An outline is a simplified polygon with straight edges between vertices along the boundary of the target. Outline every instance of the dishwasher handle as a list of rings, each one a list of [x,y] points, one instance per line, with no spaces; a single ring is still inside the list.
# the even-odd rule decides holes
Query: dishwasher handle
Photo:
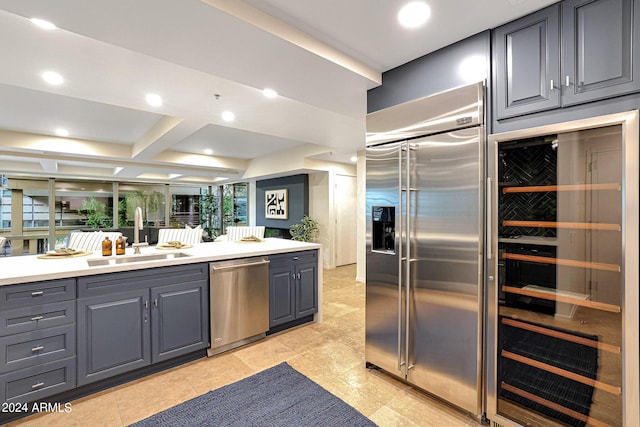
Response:
[[[246,267],[251,266],[257,266],[265,264],[269,264],[271,262],[268,260],[261,260],[263,261],[249,263],[237,264],[222,266],[218,266],[214,264],[211,265],[211,269],[214,270],[221,270],[234,269]]]

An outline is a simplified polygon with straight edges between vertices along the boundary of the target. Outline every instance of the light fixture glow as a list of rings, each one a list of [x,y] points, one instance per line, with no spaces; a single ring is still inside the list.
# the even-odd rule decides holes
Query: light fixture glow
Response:
[[[64,78],[58,73],[53,71],[47,71],[41,74],[42,77],[45,81],[46,82],[52,85],[59,85],[63,83],[64,82]]]
[[[212,155],[213,154],[213,150],[208,148],[209,149],[205,149],[204,152],[204,154],[208,155]]]
[[[356,161],[357,163],[357,156],[352,156],[350,159],[350,161],[355,163]]]
[[[48,30],[53,30],[57,28],[56,25],[48,21],[37,18],[31,18],[30,21],[35,25],[43,29]]]
[[[163,101],[162,97],[158,95],[153,93],[148,93],[145,98],[147,103],[151,106],[156,107],[162,106],[163,102]]]
[[[487,78],[487,63],[483,56],[475,55],[463,59],[459,65],[458,70],[459,75],[465,82],[472,83],[481,81]]]
[[[279,95],[278,94],[275,90],[269,88],[265,88],[263,91],[264,96],[265,96],[268,98],[275,98]]]
[[[226,111],[222,113],[222,119],[227,122],[230,122],[234,120],[235,119],[235,115],[233,112],[229,111]]]
[[[57,128],[56,130],[55,128],[55,133],[57,136],[64,137],[68,137],[69,135],[69,133],[67,129],[61,128]]]
[[[398,13],[397,17],[401,25],[407,28],[415,28],[424,24],[429,18],[431,13],[430,8],[427,4],[421,1],[413,1],[402,7]]]

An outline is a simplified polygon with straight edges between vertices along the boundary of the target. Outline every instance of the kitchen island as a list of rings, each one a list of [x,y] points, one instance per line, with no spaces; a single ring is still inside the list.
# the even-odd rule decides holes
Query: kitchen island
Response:
[[[40,259],[35,255],[0,258],[0,286],[29,282],[83,276],[150,268],[154,267],[216,261],[317,249],[322,249],[320,244],[301,242],[290,240],[274,238],[267,238],[260,242],[218,242],[202,243],[189,248],[170,250],[158,250],[154,246],[142,247],[140,255],[134,255],[133,248],[126,248],[126,255],[102,257],[99,251],[87,256],[58,259]],[[166,254],[177,253],[183,253],[188,256],[153,260],[144,260],[145,256],[153,254],[157,255],[162,253]],[[97,259],[111,259],[113,263],[106,265],[89,266],[89,261]],[[131,258],[139,257],[144,261],[116,264],[116,260],[124,257]],[[321,276],[322,267],[321,262],[322,256],[318,256],[319,263],[318,272]],[[322,281],[320,275],[318,282],[321,287]]]
[[[269,256],[273,262],[269,275],[271,302],[277,300],[279,305],[272,306],[271,333],[305,322],[321,320],[322,271],[320,245],[280,239],[266,239],[260,242],[212,242],[179,249],[159,249],[152,246],[143,248],[139,255],[128,248],[125,255],[104,257],[98,252],[82,256],[44,259],[40,256],[25,256],[0,259],[0,401],[18,403],[48,400],[61,401],[83,395],[203,356],[209,345],[209,266],[211,262]],[[298,307],[297,294],[305,302],[312,301],[315,306]],[[290,307],[293,312],[290,319],[286,312]]]

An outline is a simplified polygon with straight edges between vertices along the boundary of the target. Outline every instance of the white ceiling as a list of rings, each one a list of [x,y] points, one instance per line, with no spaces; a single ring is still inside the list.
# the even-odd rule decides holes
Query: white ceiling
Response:
[[[304,168],[304,158],[345,161],[364,147],[367,90],[380,84],[381,73],[449,44],[551,4],[556,0],[425,0],[432,8],[431,20],[423,27],[409,31],[398,26],[395,15],[405,0],[63,0],[0,0],[0,173],[127,180],[212,183],[224,179],[254,178]],[[39,76],[45,70],[56,70],[66,78],[61,86],[49,86]],[[57,24],[58,30],[43,31],[28,20],[34,16]],[[165,99],[162,107],[149,107],[143,97],[152,91]],[[277,99],[268,99],[261,94],[265,86],[279,91]],[[220,118],[224,110],[234,111],[236,120],[227,124]],[[67,139],[53,136],[59,126],[70,130]],[[214,155],[202,154],[205,148],[213,149]]]

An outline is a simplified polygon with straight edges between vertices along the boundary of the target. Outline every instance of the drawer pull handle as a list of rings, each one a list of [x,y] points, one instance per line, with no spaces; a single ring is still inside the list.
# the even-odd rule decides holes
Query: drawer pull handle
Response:
[[[45,317],[41,315],[38,316],[35,316],[31,318],[31,321],[38,321],[43,319]]]
[[[297,256],[293,257],[293,260],[298,260],[299,258],[300,257]]]
[[[31,296],[34,297],[40,296],[44,295],[44,291],[35,291],[31,293]]]
[[[31,351],[34,352],[32,353],[38,352],[44,349],[44,346],[40,345],[41,346],[37,346],[33,348],[32,349]]]
[[[45,384],[42,382],[38,382],[40,383],[35,383],[37,384],[32,385],[32,389],[38,389],[44,386]]]

